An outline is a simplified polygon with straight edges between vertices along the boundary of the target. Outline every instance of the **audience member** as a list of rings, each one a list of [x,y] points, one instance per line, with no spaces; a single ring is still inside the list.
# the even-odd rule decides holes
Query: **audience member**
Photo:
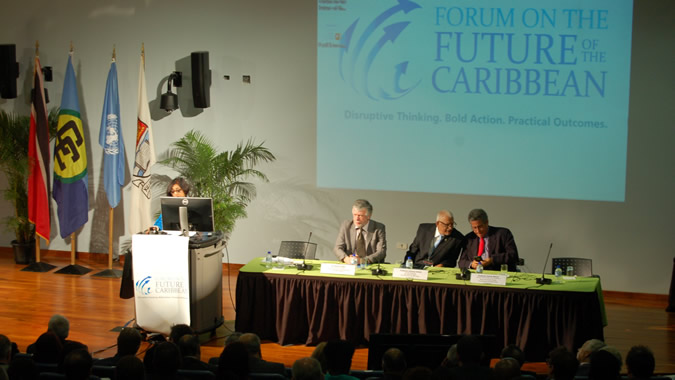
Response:
[[[524,365],[526,361],[525,356],[521,349],[517,345],[511,344],[503,348],[500,354],[500,358],[505,358],[509,357],[517,360],[520,366],[520,372],[522,375],[536,377],[536,372],[531,371],[523,370],[522,366]]]
[[[292,367],[292,380],[324,380],[324,375],[322,371],[321,365],[318,360],[310,357],[304,357],[296,360]]]
[[[182,369],[195,370],[210,370],[209,366],[207,363],[200,361],[201,353],[199,339],[196,335],[186,334],[179,338],[177,343],[182,359]]]
[[[457,355],[457,344],[452,344],[448,350],[445,357],[441,363],[440,366],[435,369],[433,373],[433,378],[445,380],[450,376],[450,372],[451,368],[459,367],[459,361]]]
[[[388,380],[401,380],[407,368],[407,364],[406,359],[404,353],[400,349],[396,348],[390,348],[384,353],[382,357],[382,361],[383,379]]]
[[[71,341],[67,341],[63,346],[59,356],[58,365],[58,371],[65,374],[65,359],[69,353],[78,350],[83,350],[88,352],[88,347],[80,342]]]
[[[240,338],[243,333],[234,331],[236,332],[233,332],[229,335],[227,337],[224,344],[226,346],[230,344],[231,343],[239,341]]]
[[[520,368],[520,363],[516,359],[509,357],[500,359],[495,365],[494,370],[494,378],[497,380],[510,380],[515,377],[520,376],[521,373]]]
[[[91,373],[93,362],[91,354],[85,348],[80,348],[70,351],[65,357],[63,363],[63,371],[67,380],[88,380]]]
[[[467,217],[473,230],[466,235],[466,245],[460,257],[458,267],[475,269],[480,261],[485,270],[500,270],[501,264],[507,264],[509,271],[515,272],[519,256],[514,238],[510,230],[506,228],[490,226],[487,214],[483,209],[472,209]]]
[[[588,376],[590,365],[590,356],[595,352],[596,352],[606,345],[603,341],[596,339],[592,339],[585,342],[579,349],[576,356],[579,363],[577,371],[576,376]]]
[[[33,359],[28,356],[14,356],[11,362],[7,371],[10,380],[37,380],[39,373],[38,369]]]
[[[180,338],[185,335],[195,335],[194,331],[189,325],[185,324],[178,324],[172,326],[170,332],[168,341],[175,343],[177,343]]]
[[[579,364],[574,354],[565,347],[560,346],[549,353],[549,357],[547,361],[549,369],[549,379],[562,380],[574,380]]]
[[[281,375],[285,375],[285,367],[283,363],[271,362],[263,360],[261,352],[261,344],[260,339],[256,334],[250,333],[241,334],[239,341],[245,345],[249,356],[249,369],[250,373],[276,373]]]
[[[38,363],[58,363],[63,346],[62,342],[54,332],[49,331],[42,334],[32,346],[33,348],[33,358]]]
[[[0,380],[7,378],[7,371],[9,364],[11,360],[12,348],[12,344],[8,337],[4,335],[0,334]]]
[[[350,342],[343,340],[335,340],[327,342],[327,343],[324,349],[324,353],[326,357],[327,365],[327,373],[325,377],[326,380],[353,380],[358,378],[349,375],[351,367],[352,359],[355,349],[354,345]]]
[[[386,229],[384,224],[372,220],[373,207],[367,200],[359,199],[354,202],[352,209],[352,220],[346,220],[341,224],[333,251],[339,260],[345,263],[349,264],[351,255],[356,254],[359,258],[364,259],[369,263],[374,263],[383,262],[386,256]]]
[[[217,378],[220,380],[244,380],[248,378],[249,372],[249,363],[248,359],[249,355],[245,343],[238,341],[225,346],[218,360],[218,365]]]
[[[139,331],[135,328],[125,327],[119,333],[117,339],[117,352],[114,356],[102,359],[95,362],[96,365],[107,366],[114,366],[123,357],[129,355],[136,355],[141,345],[142,337]]]
[[[411,257],[417,266],[455,267],[465,242],[463,234],[454,228],[455,224],[453,214],[447,210],[441,210],[437,214],[435,223],[423,223],[419,225],[416,235],[407,252],[405,257]]]
[[[66,341],[69,334],[69,329],[70,327],[68,319],[64,316],[59,314],[54,314],[50,319],[48,323],[48,327],[47,332],[51,332],[55,334],[63,345]],[[36,348],[37,340],[28,346],[26,352],[31,354],[35,354]]]
[[[460,366],[450,369],[450,377],[454,379],[494,379],[493,371],[488,367],[482,366],[481,364],[484,354],[481,342],[477,336],[471,335],[465,335],[460,338],[457,344],[457,353]]]
[[[321,364],[322,372],[326,375],[328,367],[324,350],[327,343],[328,342],[320,342],[315,348],[312,353],[310,357],[314,358],[315,359]]]
[[[402,380],[430,380],[432,377],[432,372],[429,368],[421,366],[417,366],[406,370],[403,376]]]
[[[145,368],[142,361],[134,355],[127,355],[120,358],[117,362],[115,369],[116,379],[133,380],[145,380]]]
[[[655,367],[655,359],[652,351],[647,347],[642,345],[632,346],[626,357],[626,365],[628,378],[633,379],[645,380],[653,376]]]
[[[181,366],[182,363],[180,353],[178,348],[173,342],[163,342],[156,345],[152,361],[153,368],[152,373],[153,379],[160,380],[165,380],[178,379],[178,370]]]
[[[601,349],[591,355],[589,373],[588,379],[593,380],[616,380],[620,378],[621,363],[614,354],[607,350]]]
[[[608,345],[606,345],[600,349],[606,351],[610,353],[616,358],[619,363],[619,367],[623,366],[622,356],[620,352],[616,347]]]

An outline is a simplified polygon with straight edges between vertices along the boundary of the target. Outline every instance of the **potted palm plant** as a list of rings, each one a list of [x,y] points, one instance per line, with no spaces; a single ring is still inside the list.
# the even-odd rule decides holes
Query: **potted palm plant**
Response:
[[[275,157],[262,143],[258,144],[250,139],[245,143],[240,143],[233,151],[218,152],[213,143],[199,132],[194,130],[188,132],[180,139],[172,144],[167,157],[161,163],[174,169],[191,183],[190,196],[213,198],[214,218],[214,228],[228,238],[234,227],[236,220],[246,216],[246,207],[256,196],[255,184],[245,181],[251,177],[263,181],[268,180],[265,174],[254,167],[261,163],[275,161]]]
[[[28,221],[28,190],[27,185],[29,173],[28,143],[29,141],[30,117],[0,110],[0,170],[5,174],[7,185],[3,192],[4,198],[12,203],[15,215],[7,217],[4,221],[7,228],[15,233],[16,239],[11,242],[14,250],[16,264],[28,264],[34,261],[35,247],[35,234],[34,225]],[[48,121],[50,132],[50,137],[55,135],[58,119],[58,110],[53,109],[49,114]]]

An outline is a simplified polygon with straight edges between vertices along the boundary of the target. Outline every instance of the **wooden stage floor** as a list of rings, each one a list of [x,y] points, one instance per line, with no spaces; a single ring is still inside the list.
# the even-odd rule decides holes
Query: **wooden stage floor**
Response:
[[[95,356],[101,358],[114,355],[117,333],[114,329],[133,324],[134,314],[133,299],[125,300],[119,298],[120,278],[101,278],[91,276],[107,268],[107,255],[93,254],[79,254],[78,264],[93,270],[82,276],[53,273],[71,262],[65,252],[42,252],[42,261],[58,266],[53,271],[42,273],[20,271],[26,266],[14,264],[13,254],[10,248],[0,248],[0,332],[16,342],[22,352],[45,330],[49,319],[55,313],[64,314],[71,322],[70,339],[86,343]],[[632,345],[641,344],[649,346],[656,355],[656,369],[658,373],[675,373],[675,313],[665,313],[667,297],[662,295],[639,295],[605,291],[605,301],[609,325],[605,329],[605,339],[607,343],[617,347],[624,357]],[[227,265],[224,265],[223,298],[223,314],[227,322],[217,330],[215,336],[204,335],[200,337],[202,341],[202,361],[220,354],[226,337],[231,331],[235,317],[233,302],[239,265],[233,265],[228,276]],[[262,349],[265,359],[284,363],[288,368],[298,358],[310,355],[314,347],[298,346],[280,346],[275,343],[264,343]],[[353,369],[366,369],[367,359],[367,348],[358,348],[353,360]],[[539,363],[529,367],[540,372],[545,370],[545,364]],[[114,263],[114,269],[121,269],[120,263]],[[140,351],[147,349],[148,344],[144,343]]]

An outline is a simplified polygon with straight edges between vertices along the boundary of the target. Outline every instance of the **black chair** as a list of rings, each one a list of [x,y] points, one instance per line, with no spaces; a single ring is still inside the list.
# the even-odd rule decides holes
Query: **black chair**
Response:
[[[315,255],[318,244],[304,241],[282,241],[278,252],[277,256],[285,257],[293,259],[306,259],[311,260],[315,259]]]
[[[198,370],[178,369],[178,375],[183,378],[191,380],[215,380],[216,376],[213,372],[206,370]]]
[[[593,276],[592,263],[592,259],[585,258],[567,257],[561,257],[557,258],[552,258],[552,269],[551,273],[554,274],[556,266],[560,266],[564,274],[566,274],[566,268],[571,265],[574,269],[574,275],[579,276]]]
[[[95,363],[92,367],[92,374],[101,378],[108,378],[112,380],[116,380],[116,366],[95,365]]]
[[[379,370],[351,370],[350,375],[355,377],[361,380],[372,379],[379,379],[384,377],[384,375],[383,371]]]

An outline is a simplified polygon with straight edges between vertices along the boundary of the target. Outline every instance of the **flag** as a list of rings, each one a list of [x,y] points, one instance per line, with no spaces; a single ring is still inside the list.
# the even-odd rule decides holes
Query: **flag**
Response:
[[[53,197],[58,205],[57,210],[61,237],[65,238],[73,233],[88,221],[88,184],[86,148],[81,117],[79,110],[79,101],[74,70],[72,64],[72,52],[68,58],[61,104],[58,119],[57,130],[54,147],[54,170]]]
[[[151,122],[149,106],[147,99],[145,75],[145,57],[143,52],[141,59],[139,73],[138,96],[138,107],[137,130],[135,150],[135,159],[134,166],[132,170],[131,189],[131,207],[129,227],[131,234],[136,234],[150,227],[153,223],[151,212],[151,202],[150,179],[149,169],[156,162],[154,146],[151,127]]]
[[[124,182],[125,173],[124,150],[124,145],[121,124],[116,63],[113,59],[108,75],[99,136],[99,144],[103,147],[104,153],[104,186],[109,204],[111,208],[115,208],[118,204],[121,197],[121,193],[120,189]]]
[[[29,168],[28,191],[28,215],[29,221],[35,224],[36,234],[44,239],[49,243],[50,235],[49,185],[48,171],[50,155],[49,146],[48,118],[45,100],[41,65],[38,57],[36,55],[34,66],[34,83],[31,95],[31,110],[29,140]]]

